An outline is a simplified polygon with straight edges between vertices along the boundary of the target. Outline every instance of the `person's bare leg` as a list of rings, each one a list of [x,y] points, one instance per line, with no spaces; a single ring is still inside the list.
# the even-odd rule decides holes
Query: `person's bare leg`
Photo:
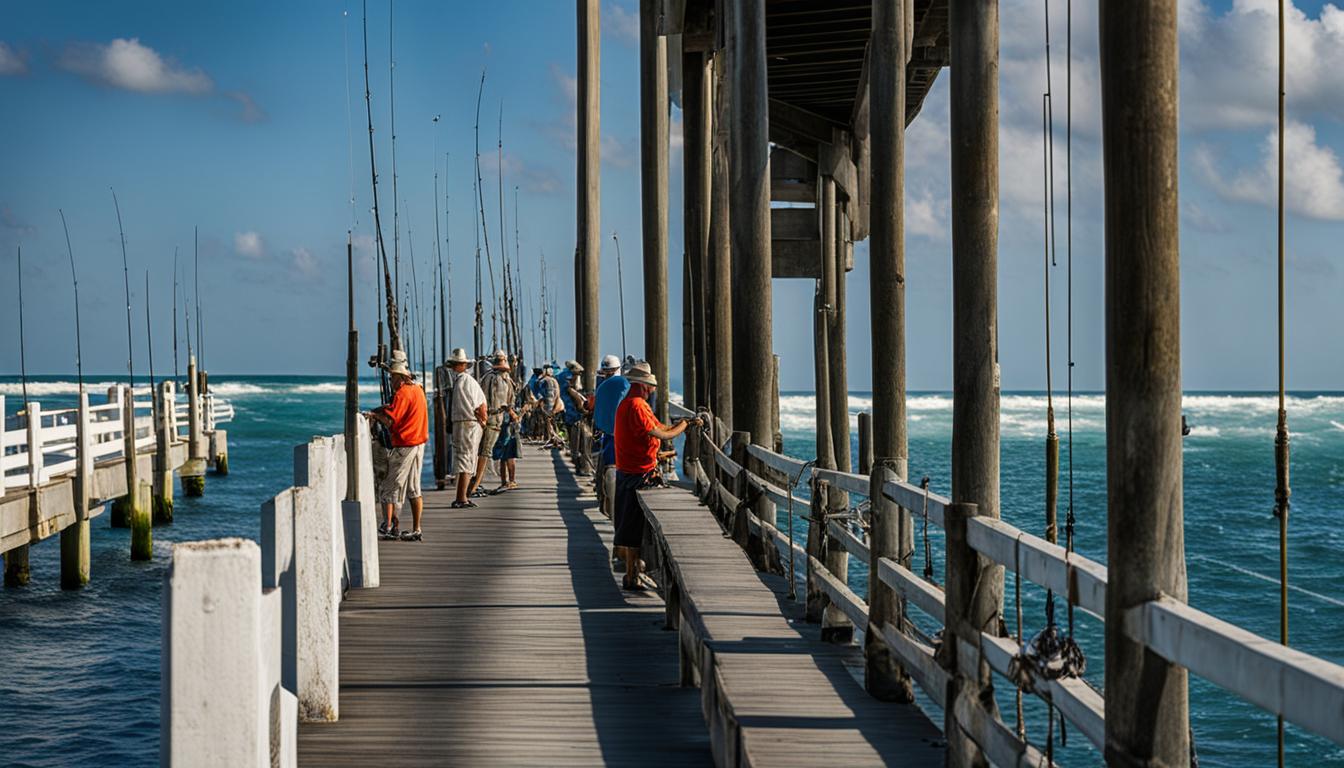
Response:
[[[421,531],[421,521],[423,509],[423,502],[422,497],[416,497],[410,500],[413,514],[413,531]]]
[[[391,503],[387,503],[383,505],[384,507],[385,519],[389,528],[391,527],[393,518],[395,514],[395,505]]]
[[[481,455],[478,459],[476,471],[473,482],[469,491],[469,495],[475,493],[484,477],[489,461],[488,457]]]
[[[457,503],[464,503],[467,501],[468,489],[472,476],[465,473],[460,473],[457,475],[456,496]]]
[[[510,459],[507,461],[508,475],[510,485],[516,485],[516,459]]]
[[[633,547],[623,547],[623,554],[626,566],[625,582],[632,585],[638,584],[639,548]]]

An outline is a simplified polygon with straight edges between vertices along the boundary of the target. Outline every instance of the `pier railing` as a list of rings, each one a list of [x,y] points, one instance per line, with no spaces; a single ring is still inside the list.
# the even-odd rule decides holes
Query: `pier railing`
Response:
[[[762,567],[783,571],[773,554],[782,553],[790,573],[805,573],[809,619],[822,621],[823,634],[845,622],[882,638],[926,695],[941,707],[947,705],[949,684],[957,666],[972,670],[982,663],[1017,687],[1051,704],[1099,750],[1105,750],[1104,695],[1078,676],[1051,678],[1036,674],[1015,638],[967,626],[964,605],[949,607],[945,588],[911,569],[911,551],[873,553],[867,533],[873,514],[896,512],[907,542],[916,525],[958,526],[957,535],[945,535],[944,562],[1000,566],[1100,620],[1106,620],[1107,567],[998,519],[976,516],[973,505],[954,505],[950,499],[896,477],[888,467],[878,466],[868,475],[824,469],[753,444],[743,433],[736,433],[721,446],[707,433],[688,436],[684,469],[699,496]],[[1160,596],[1125,613],[1122,631],[1150,651],[1290,722],[1344,745],[1344,666],[1277,644],[1170,597]],[[1040,765],[1044,755],[994,714],[959,697],[952,717],[993,763],[1000,765]],[[898,618],[873,627],[868,616],[875,589],[893,589],[903,605]],[[808,521],[807,545],[802,546],[777,527],[777,509],[789,506]],[[849,588],[846,554],[870,566],[867,600]],[[843,511],[832,510],[827,497],[836,491],[868,499],[869,515],[855,514],[862,505],[845,504]],[[915,607],[943,629],[925,633],[910,619],[908,608]],[[811,498],[793,496],[792,488],[807,481]],[[674,416],[694,415],[674,404]],[[956,654],[941,647],[955,642]]]
[[[260,545],[240,538],[177,544],[166,580],[162,667],[161,762],[166,765],[294,766],[298,721],[333,721],[339,718],[339,608],[347,589],[378,587],[377,519],[370,432],[364,419],[356,420],[354,450],[347,451],[345,435],[320,436],[294,449],[294,484],[261,505]]]

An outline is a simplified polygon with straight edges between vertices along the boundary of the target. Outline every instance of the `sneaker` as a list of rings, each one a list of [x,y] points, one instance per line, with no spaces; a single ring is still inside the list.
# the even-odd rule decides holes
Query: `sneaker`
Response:
[[[418,542],[423,540],[422,533],[419,529],[412,531],[405,531],[401,533],[400,540]]]

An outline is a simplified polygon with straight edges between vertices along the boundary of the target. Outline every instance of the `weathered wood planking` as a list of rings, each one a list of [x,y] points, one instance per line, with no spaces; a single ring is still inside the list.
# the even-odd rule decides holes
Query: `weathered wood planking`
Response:
[[[694,664],[701,683],[702,710],[708,723],[717,762],[722,765],[782,766],[849,765],[935,765],[943,763],[942,737],[937,728],[914,706],[883,703],[870,697],[846,666],[858,648],[821,643],[815,626],[799,623],[797,606],[780,600],[787,587],[783,577],[757,573],[737,543],[725,537],[714,517],[689,494],[665,490],[640,493],[665,582],[677,593],[685,663]]]
[[[299,733],[299,760],[302,765],[704,765],[710,762],[708,735],[700,716],[698,691],[678,687],[677,634],[663,630],[664,603],[651,592],[636,597],[622,592],[609,564],[610,525],[557,457],[528,450],[519,464],[520,490],[482,500],[477,510],[452,510],[448,493],[427,492],[423,543],[380,542],[381,587],[350,592],[341,610],[341,718],[337,723],[302,725]]]

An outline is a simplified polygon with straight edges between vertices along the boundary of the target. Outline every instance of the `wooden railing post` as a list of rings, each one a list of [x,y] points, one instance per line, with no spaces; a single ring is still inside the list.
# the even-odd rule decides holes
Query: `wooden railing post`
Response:
[[[122,440],[122,450],[126,493],[113,502],[111,512],[111,526],[116,527],[130,527],[135,517],[139,483],[137,459],[138,455],[135,443],[134,394],[129,386],[121,386],[118,391],[117,399],[120,405]]]
[[[904,606],[897,592],[881,580],[879,564],[882,558],[901,563],[900,536],[899,526],[901,511],[897,505],[885,496],[883,489],[886,482],[897,479],[889,459],[884,459],[873,469],[870,479],[869,577],[868,598],[870,627],[882,627],[890,623],[900,631],[905,629]],[[865,633],[865,687],[870,694],[883,701],[913,702],[913,686],[910,676],[902,667],[892,649],[877,630]],[[860,430],[862,435],[865,422],[861,413]]]
[[[872,429],[872,414],[866,411],[857,414],[858,436],[858,473],[868,475],[874,471],[874,449]]]
[[[742,502],[747,500],[750,489],[746,468],[746,446],[751,443],[751,434],[743,431],[734,431],[731,435],[729,456],[743,468],[733,480],[732,493],[738,500],[738,508],[724,511],[729,517],[730,528],[734,541],[750,555],[752,551],[750,544],[750,528],[746,506]]]
[[[945,631],[937,655],[939,663],[950,673],[946,698],[944,732],[948,745],[948,766],[984,766],[985,759],[978,745],[960,724],[955,711],[970,707],[981,708],[985,702],[994,703],[991,669],[978,652],[981,631],[994,631],[999,608],[997,591],[989,587],[1000,567],[991,560],[972,549],[967,538],[967,521],[981,514],[976,504],[954,503],[945,508],[946,553],[945,558]],[[997,716],[995,708],[985,712],[986,716]]]
[[[835,486],[828,487],[825,510],[828,516],[818,525],[821,536],[823,557],[821,558],[828,571],[842,584],[848,584],[848,569],[849,553],[842,543],[831,536],[828,524],[831,515],[843,515],[848,512],[847,505],[848,494],[840,492]],[[845,645],[853,640],[854,626],[842,610],[828,600],[822,617],[821,640]],[[839,518],[840,525],[849,525],[848,518]]]
[[[4,553],[4,585],[8,587],[28,585],[30,579],[29,556],[29,546],[25,544],[12,548]],[[27,440],[29,454],[29,485],[34,486],[33,479],[33,426],[32,411],[28,410],[29,423]],[[0,420],[4,412],[0,410]],[[37,406],[35,402],[30,406]]]
[[[79,589],[88,583],[90,574],[90,528],[88,515],[93,467],[90,433],[91,419],[87,392],[80,391],[76,429],[76,469],[73,488],[73,502],[76,521],[61,531],[61,588],[66,589]],[[4,409],[0,401],[0,413]]]
[[[824,521],[827,507],[829,491],[829,482],[813,479],[811,486],[811,499],[807,529],[806,550],[809,556],[807,562],[805,609],[805,617],[808,622],[821,624],[825,609],[829,604],[829,599],[820,585],[820,580],[815,573],[812,563],[821,561],[825,554],[825,542]]]

